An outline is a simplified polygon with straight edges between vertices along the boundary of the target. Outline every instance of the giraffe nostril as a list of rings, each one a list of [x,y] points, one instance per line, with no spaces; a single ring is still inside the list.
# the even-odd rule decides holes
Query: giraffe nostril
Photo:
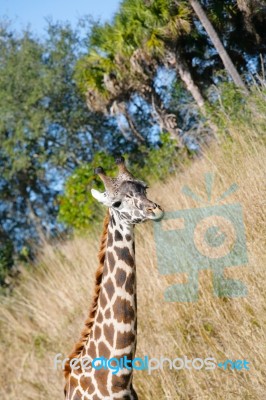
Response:
[[[148,208],[147,206],[147,210],[146,208],[147,212],[153,212],[157,209],[160,209],[161,211],[161,208],[158,204],[155,203],[151,204]]]
[[[158,204],[152,202],[148,205],[147,206],[146,211],[151,217],[154,216],[161,215],[163,214],[163,210],[162,209]]]

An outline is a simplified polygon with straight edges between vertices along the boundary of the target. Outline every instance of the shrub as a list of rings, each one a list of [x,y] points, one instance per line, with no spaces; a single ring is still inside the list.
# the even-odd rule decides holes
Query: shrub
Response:
[[[80,167],[70,176],[65,185],[65,193],[59,197],[59,220],[78,231],[90,228],[94,222],[102,218],[103,209],[95,199],[91,195],[90,191],[92,187],[103,191],[104,187],[101,181],[94,174],[94,168],[101,165],[111,177],[117,175],[117,169],[113,157],[103,152],[95,153],[93,161]],[[172,140],[168,134],[162,134],[160,142],[157,147],[149,150],[145,147],[139,147],[138,151],[130,156],[131,163],[128,161],[130,170],[137,178],[145,180],[148,183],[154,180],[162,179],[168,176],[170,173],[175,171],[179,161],[176,143]],[[124,157],[128,159],[128,155],[124,153]]]
[[[14,249],[13,244],[11,240],[7,240],[0,243],[0,285],[4,285],[5,283],[5,279],[10,271],[10,270],[14,263],[13,256]]]

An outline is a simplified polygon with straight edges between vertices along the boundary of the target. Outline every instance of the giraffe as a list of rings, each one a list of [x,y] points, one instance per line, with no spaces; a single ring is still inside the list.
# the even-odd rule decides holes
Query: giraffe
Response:
[[[105,218],[99,253],[99,265],[96,275],[95,293],[90,312],[80,339],[65,365],[65,375],[66,379],[65,392],[65,400],[116,400],[120,399],[129,400],[139,399],[132,385],[132,369],[123,366],[115,375],[112,369],[108,368],[98,369],[92,366],[92,359],[103,357],[108,360],[115,357],[120,363],[125,356],[130,363],[134,358],[136,349],[137,329],[136,267],[135,260],[134,225],[149,220],[157,220],[162,218],[164,213],[160,206],[146,198],[147,185],[142,181],[135,179],[125,166],[125,161],[122,156],[115,160],[119,170],[118,177],[112,178],[107,176],[102,167],[96,168],[95,172],[103,181],[106,191],[102,193],[94,189],[91,190],[92,196],[109,209]],[[71,360],[76,362],[71,368]],[[89,362],[82,364],[84,360]]]

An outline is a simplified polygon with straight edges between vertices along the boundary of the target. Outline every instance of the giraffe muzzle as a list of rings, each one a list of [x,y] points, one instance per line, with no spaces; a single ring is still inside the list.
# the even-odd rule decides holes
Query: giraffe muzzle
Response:
[[[162,219],[164,215],[164,211],[160,206],[155,203],[154,203],[153,207],[148,207],[147,210],[148,214],[148,218],[152,220],[158,220]]]

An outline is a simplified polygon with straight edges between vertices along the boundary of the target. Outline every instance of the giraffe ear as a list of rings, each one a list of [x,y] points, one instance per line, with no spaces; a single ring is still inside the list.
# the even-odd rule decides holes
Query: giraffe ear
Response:
[[[107,197],[106,192],[102,193],[99,191],[95,189],[91,189],[91,193],[94,198],[101,203],[105,205],[109,205],[109,202]]]

